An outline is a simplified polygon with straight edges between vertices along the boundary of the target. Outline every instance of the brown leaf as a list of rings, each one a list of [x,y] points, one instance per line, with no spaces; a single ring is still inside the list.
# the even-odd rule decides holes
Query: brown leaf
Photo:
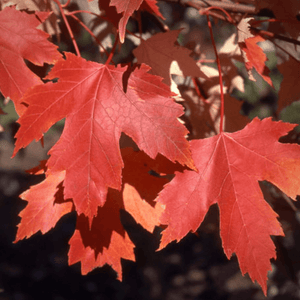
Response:
[[[145,63],[151,67],[151,71],[153,74],[161,76],[166,84],[170,85],[170,66],[173,61],[177,62],[184,76],[189,76],[206,78],[206,76],[199,68],[196,64],[195,60],[189,56],[191,51],[186,48],[181,46],[175,45],[180,30],[174,30],[163,33],[159,33],[153,36],[147,40],[142,42],[133,52],[137,59],[139,63]]]
[[[300,100],[300,87],[299,83],[300,75],[300,62],[292,58],[291,58],[278,66],[279,71],[283,76],[283,80],[280,87],[278,98],[278,112],[295,101]]]

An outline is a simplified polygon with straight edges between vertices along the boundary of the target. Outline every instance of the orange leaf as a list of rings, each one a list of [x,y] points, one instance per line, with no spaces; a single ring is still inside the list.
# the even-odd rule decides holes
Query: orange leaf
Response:
[[[270,77],[268,75],[270,71],[265,65],[267,58],[263,51],[257,44],[259,42],[266,41],[262,37],[258,35],[254,36],[250,31],[249,26],[249,22],[253,18],[246,18],[241,21],[238,26],[238,43],[241,49],[244,59],[246,68],[248,72],[249,78],[251,80],[256,81],[252,74],[252,69],[255,68],[257,72],[261,75],[266,82],[273,87],[273,84]]]
[[[144,228],[150,232],[153,232],[155,226],[159,226],[159,219],[165,207],[161,203],[156,203],[155,207],[153,207],[141,198],[139,194],[135,188],[129,184],[125,183],[123,192],[124,206],[125,210],[133,216],[137,223],[141,224]]]
[[[63,202],[62,191],[61,193],[62,186],[61,184],[65,175],[64,170],[63,172],[52,174],[46,177],[44,181],[32,187],[20,195],[21,199],[28,201],[28,205],[20,212],[21,221],[19,225],[16,237],[15,242],[25,238],[28,238],[40,230],[44,234],[54,227],[61,217],[72,211],[72,202]]]
[[[167,205],[161,219],[162,224],[168,225],[167,229],[163,231],[160,249],[164,247],[173,240],[181,240],[188,232],[197,230],[211,205],[217,202],[220,210],[220,225],[224,251],[229,259],[233,252],[237,255],[242,273],[248,272],[252,280],[258,282],[266,293],[267,272],[271,269],[270,259],[276,257],[275,247],[269,235],[284,235],[277,219],[277,215],[265,201],[259,187],[258,181],[266,180],[274,184],[290,197],[294,199],[300,192],[300,145],[282,144],[278,142],[279,137],[293,129],[296,125],[279,122],[274,122],[269,118],[261,121],[256,118],[242,130],[234,133],[223,133],[207,139],[191,141],[192,154],[199,173],[192,171],[184,171],[184,173],[177,173],[174,179],[164,189],[159,195],[158,202]]]

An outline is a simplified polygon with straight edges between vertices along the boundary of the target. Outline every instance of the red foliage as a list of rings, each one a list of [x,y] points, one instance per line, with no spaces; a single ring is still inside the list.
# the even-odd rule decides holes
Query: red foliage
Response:
[[[54,13],[49,5],[44,7],[46,11],[33,13],[17,11],[18,6],[7,7],[0,12],[0,89],[3,95],[13,100],[19,119],[20,128],[16,135],[14,155],[34,140],[38,141],[57,122],[65,118],[65,127],[59,140],[49,152],[50,158],[29,171],[33,174],[45,173],[46,179],[19,196],[29,203],[20,214],[21,219],[15,242],[28,237],[39,231],[45,233],[55,226],[61,217],[75,209],[77,216],[76,230],[70,240],[69,265],[81,261],[82,275],[105,264],[111,265],[122,280],[121,258],[134,260],[134,246],[120,220],[120,209],[126,210],[148,231],[153,232],[155,226],[164,225],[160,250],[174,240],[179,241],[190,232],[198,229],[211,205],[217,203],[220,210],[221,236],[225,253],[229,259],[236,252],[242,273],[249,273],[251,279],[259,283],[266,295],[267,272],[271,269],[270,259],[276,257],[275,247],[270,236],[284,234],[276,214],[263,198],[258,182],[266,179],[294,200],[300,192],[300,146],[279,143],[278,139],[293,129],[296,125],[256,118],[251,122],[240,114],[240,106],[231,94],[235,88],[244,93],[244,82],[233,60],[243,62],[250,78],[254,80],[253,67],[269,85],[273,85],[266,66],[267,56],[256,43],[265,41],[266,31],[251,27],[252,21],[232,12],[230,18],[219,14],[228,3],[221,2],[218,13],[199,9],[199,13],[227,19],[236,29],[238,40],[233,34],[220,51],[219,72],[208,64],[212,60],[206,58],[202,48],[187,42],[189,49],[176,43],[180,30],[156,33],[146,41],[140,35],[139,45],[133,52],[141,65],[113,65],[114,54],[129,35],[137,36],[126,29],[129,18],[137,19],[137,25],[141,22],[139,11],[145,10],[152,15],[162,29],[169,30],[155,0],[109,0],[99,2],[101,13],[96,15],[99,21],[112,23],[118,34],[113,47],[105,50],[108,57],[105,64],[88,61],[69,52],[60,53],[57,46],[48,40],[49,34],[36,28]],[[298,77],[299,62],[289,53],[284,54],[289,57],[278,67],[284,76],[279,96],[279,110],[299,99],[298,85],[288,77]],[[278,22],[286,23],[293,15],[293,11],[281,12],[272,1],[262,1],[250,7],[273,9]],[[25,59],[36,65],[55,64],[45,78],[39,77],[27,66]],[[281,28],[280,37],[291,42],[300,32],[288,25]],[[139,149],[122,148],[119,143],[122,132],[131,138]],[[56,0],[70,34],[74,36],[65,15],[73,16],[68,11],[68,3],[64,7]],[[224,79],[224,98],[221,92],[222,75]],[[184,124],[183,118],[191,129],[190,135]],[[106,45],[96,38],[102,49]],[[277,32],[268,35],[279,38]]]
[[[257,280],[266,294],[267,271],[271,270],[270,258],[276,258],[275,247],[269,235],[283,235],[283,231],[277,219],[277,215],[265,201],[257,181],[267,180],[277,186],[286,194],[294,199],[299,192],[300,180],[294,175],[300,173],[300,161],[299,157],[300,145],[285,145],[277,142],[280,136],[284,135],[293,129],[295,125],[278,122],[273,122],[269,119],[260,120],[256,118],[242,130],[234,133],[223,133],[207,139],[191,141],[191,150],[198,172],[188,171],[177,174],[170,184],[165,187],[159,195],[158,202],[167,205],[160,222],[169,226],[163,232],[160,249],[164,247],[173,240],[179,241],[190,231],[196,231],[203,220],[211,204],[218,203],[220,210],[220,225],[224,251],[229,259],[232,253],[236,253],[243,274],[248,272],[253,281]]]
[[[41,66],[45,63],[52,64],[62,56],[57,50],[57,46],[51,43],[46,39],[50,36],[47,33],[37,29],[36,28],[40,23],[35,15],[30,15],[24,12],[18,11],[11,7],[6,7],[0,14],[0,25],[1,29],[0,42],[0,89],[3,95],[13,100],[18,114],[21,115],[26,108],[22,105],[20,99],[26,91],[33,86],[42,83],[39,77],[26,66],[24,59],[28,60],[34,64]]]

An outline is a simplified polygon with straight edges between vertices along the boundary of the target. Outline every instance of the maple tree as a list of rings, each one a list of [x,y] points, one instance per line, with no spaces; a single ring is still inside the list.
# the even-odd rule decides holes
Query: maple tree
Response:
[[[75,211],[77,216],[76,228],[69,242],[69,264],[81,262],[82,275],[108,263],[122,280],[121,259],[135,260],[134,245],[120,220],[119,209],[127,210],[149,233],[158,225],[163,228],[159,251],[175,240],[179,241],[191,231],[196,232],[212,204],[218,204],[220,212],[220,233],[225,254],[229,259],[235,252],[242,272],[261,285],[263,292],[267,294],[267,274],[271,269],[270,259],[276,258],[276,248],[270,236],[284,235],[277,214],[265,200],[259,186],[259,181],[269,181],[294,200],[300,193],[300,145],[279,143],[279,139],[297,126],[280,121],[280,111],[299,99],[299,86],[296,81],[299,74],[299,56],[294,49],[288,50],[286,44],[298,45],[299,25],[296,13],[300,8],[297,1],[289,0],[282,10],[278,1],[182,1],[182,5],[195,9],[199,18],[206,16],[214,54],[203,52],[199,37],[194,36],[192,43],[176,41],[183,34],[181,29],[171,30],[156,0],[118,0],[94,1],[93,9],[70,10],[70,0],[63,4],[59,0],[35,1],[1,1],[0,22],[0,90],[3,96],[13,101],[18,117],[19,130],[16,134],[14,156],[33,141],[43,141],[43,135],[56,123],[65,118],[65,125],[59,140],[49,151],[49,159],[29,172],[33,174],[45,174],[45,179],[19,196],[29,203],[21,212],[15,243],[40,231],[46,234],[66,214]],[[277,112],[268,118],[251,120],[241,113],[241,104],[235,97],[234,91],[245,92],[245,83],[237,64],[242,64],[248,78],[253,81],[262,80],[274,89],[265,48],[258,44],[267,40],[273,44],[283,78],[278,94]],[[71,18],[85,29],[98,43],[102,62],[89,61],[81,56],[70,22]],[[211,19],[232,25],[232,34],[217,51]],[[76,53],[58,51],[60,32],[57,21],[64,22]],[[75,14],[90,14],[95,22],[104,22],[108,27],[98,35]],[[135,45],[130,61],[120,61],[117,55],[121,53],[130,39]],[[135,142],[135,148],[121,147],[119,142],[122,132]],[[34,65],[49,67],[48,75],[41,77],[27,61]],[[157,30],[144,30],[143,26],[150,15]],[[136,33],[131,27],[134,21],[137,25]],[[83,1],[86,8],[90,1]]]

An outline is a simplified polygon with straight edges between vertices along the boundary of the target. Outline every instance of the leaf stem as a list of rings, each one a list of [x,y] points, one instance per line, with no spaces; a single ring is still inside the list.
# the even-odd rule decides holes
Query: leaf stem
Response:
[[[80,13],[87,13],[91,15],[93,15],[99,18],[101,16],[98,14],[94,13],[90,11],[84,10],[75,10],[77,11],[68,12],[67,15],[72,15]]]
[[[107,65],[112,61],[112,57],[113,57],[116,47],[119,41],[119,34],[117,34],[115,40],[113,47],[111,51],[105,64],[106,65]]]
[[[141,40],[141,41],[144,40],[141,36],[136,34],[132,32],[127,29],[126,28],[126,33],[127,33]]]
[[[224,99],[223,86],[223,82],[222,77],[220,60],[218,54],[216,46],[213,35],[212,26],[208,14],[206,14],[207,18],[208,25],[210,32],[212,43],[216,57],[217,64],[219,73],[220,94],[221,98],[221,102],[220,119],[220,133],[224,132],[223,131],[223,127],[224,111]]]
[[[286,36],[281,35],[271,32],[258,29],[254,27],[250,27],[251,30],[255,32],[255,33],[260,35],[264,38],[272,39],[276,39],[283,40],[283,41],[297,45],[300,45],[300,41],[290,38]]]
[[[204,103],[208,103],[207,102],[205,98],[201,92],[198,85],[198,79],[195,77],[192,78],[192,79],[195,89],[196,92],[200,100],[201,99]]]
[[[284,19],[264,19],[262,20],[252,20],[251,22],[251,26],[257,26],[262,23],[267,22],[271,23],[274,22],[286,23],[290,24],[299,25],[299,21],[296,21]]]
[[[66,0],[68,1],[64,4],[62,4],[60,5],[64,8],[68,6],[70,4],[71,0]],[[56,2],[56,1],[55,0],[55,2]]]
[[[181,4],[194,7],[199,10],[203,8],[212,7],[219,7],[231,12],[236,13],[256,14],[256,8],[253,6],[246,5],[224,1],[216,1],[208,0],[204,1],[192,0],[181,0],[180,2]],[[178,0],[161,0],[159,1],[172,2],[178,2]]]
[[[77,43],[75,39],[71,28],[64,12],[63,7],[64,7],[68,5],[70,1],[69,1],[63,6],[61,4],[59,1],[60,0],[53,0],[58,6],[60,11],[65,24],[69,33],[75,49],[77,56],[81,57],[79,49]]]
[[[89,28],[82,22],[79,18],[72,14],[67,14],[76,20],[90,35],[94,38],[97,43],[103,50],[107,56],[108,58],[109,54],[108,52],[102,44],[101,42]]]
[[[202,14],[208,15],[208,12],[211,10],[219,10],[224,13],[227,17],[228,18],[228,22],[232,23],[233,24],[237,23],[235,22],[227,11],[221,7],[213,6],[206,8],[202,11],[199,13]]]

